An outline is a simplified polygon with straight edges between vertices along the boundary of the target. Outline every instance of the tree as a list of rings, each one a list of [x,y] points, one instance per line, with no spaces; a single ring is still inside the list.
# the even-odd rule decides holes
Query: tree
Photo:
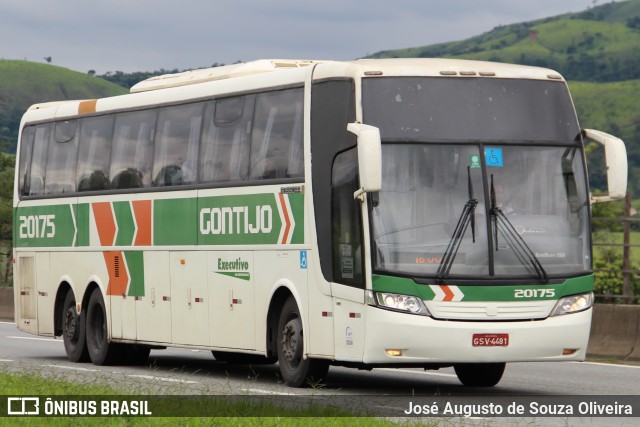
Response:
[[[12,221],[13,215],[12,204],[15,160],[15,156],[4,153],[0,151],[0,259],[4,258],[4,276],[0,280],[7,282],[9,281],[9,274],[11,270],[10,259],[11,261],[12,233]]]

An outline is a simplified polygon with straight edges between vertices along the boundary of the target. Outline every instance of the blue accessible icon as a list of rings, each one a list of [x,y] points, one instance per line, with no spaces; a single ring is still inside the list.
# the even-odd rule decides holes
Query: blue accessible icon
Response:
[[[504,167],[503,160],[503,153],[502,148],[498,147],[485,147],[485,153],[486,165],[489,167]]]
[[[305,250],[301,250],[300,253],[300,268],[303,269],[307,269],[307,251]]]

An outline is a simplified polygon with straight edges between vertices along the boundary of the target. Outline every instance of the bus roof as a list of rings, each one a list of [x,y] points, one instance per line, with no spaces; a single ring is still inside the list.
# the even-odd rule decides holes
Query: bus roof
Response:
[[[305,67],[311,65],[315,61],[303,60],[272,60],[260,60],[224,66],[182,72],[178,73],[155,76],[138,83],[131,88],[131,93],[135,93],[166,88],[182,86],[218,80],[271,72],[281,69],[288,69]]]
[[[337,74],[360,75],[384,75],[384,71],[392,71],[392,75],[475,76],[512,78],[564,80],[561,76],[553,70],[536,67],[493,62],[450,59],[422,58],[396,58],[392,59],[364,59],[343,62],[333,61],[289,60],[260,60],[243,63],[158,76],[140,82],[131,88],[131,93],[136,93],[182,86],[246,76],[305,67],[315,64],[322,64],[321,73],[328,77]]]
[[[543,68],[501,63],[452,59],[418,58],[396,58],[392,59],[363,59],[351,61],[285,60],[269,59],[158,76],[142,81],[131,88],[132,94],[91,100],[47,102],[33,105],[23,117],[23,123],[31,123],[55,118],[60,119],[77,116],[83,114],[143,107],[187,100],[228,93],[240,93],[244,91],[303,82],[313,73],[313,79],[348,78],[395,76],[457,77],[462,78],[475,77],[565,81],[560,74],[552,70]]]

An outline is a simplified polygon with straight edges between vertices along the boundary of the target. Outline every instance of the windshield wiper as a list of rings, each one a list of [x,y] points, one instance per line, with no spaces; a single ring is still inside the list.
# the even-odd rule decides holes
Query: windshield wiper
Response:
[[[492,173],[490,187],[490,204],[491,202],[490,213],[494,234],[495,250],[498,251],[498,225],[501,224],[500,230],[508,245],[512,248],[514,253],[522,265],[531,267],[543,283],[548,283],[548,277],[546,272],[536,255],[501,209],[497,206],[493,175]]]
[[[447,279],[458,251],[464,235],[469,225],[471,225],[472,239],[475,244],[475,211],[478,201],[474,198],[472,181],[470,175],[470,166],[467,167],[468,177],[468,192],[469,198],[464,207],[453,234],[441,261],[437,271],[437,284],[443,284]]]

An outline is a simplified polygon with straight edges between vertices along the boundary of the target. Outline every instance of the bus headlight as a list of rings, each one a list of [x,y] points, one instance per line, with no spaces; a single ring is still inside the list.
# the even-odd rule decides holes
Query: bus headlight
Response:
[[[415,314],[424,315],[429,315],[428,311],[422,300],[418,297],[384,292],[377,292],[375,293],[377,305],[383,308]]]
[[[594,297],[592,292],[570,296],[565,297],[560,299],[554,308],[552,312],[551,316],[555,316],[568,314],[575,313],[586,310],[592,306]]]

